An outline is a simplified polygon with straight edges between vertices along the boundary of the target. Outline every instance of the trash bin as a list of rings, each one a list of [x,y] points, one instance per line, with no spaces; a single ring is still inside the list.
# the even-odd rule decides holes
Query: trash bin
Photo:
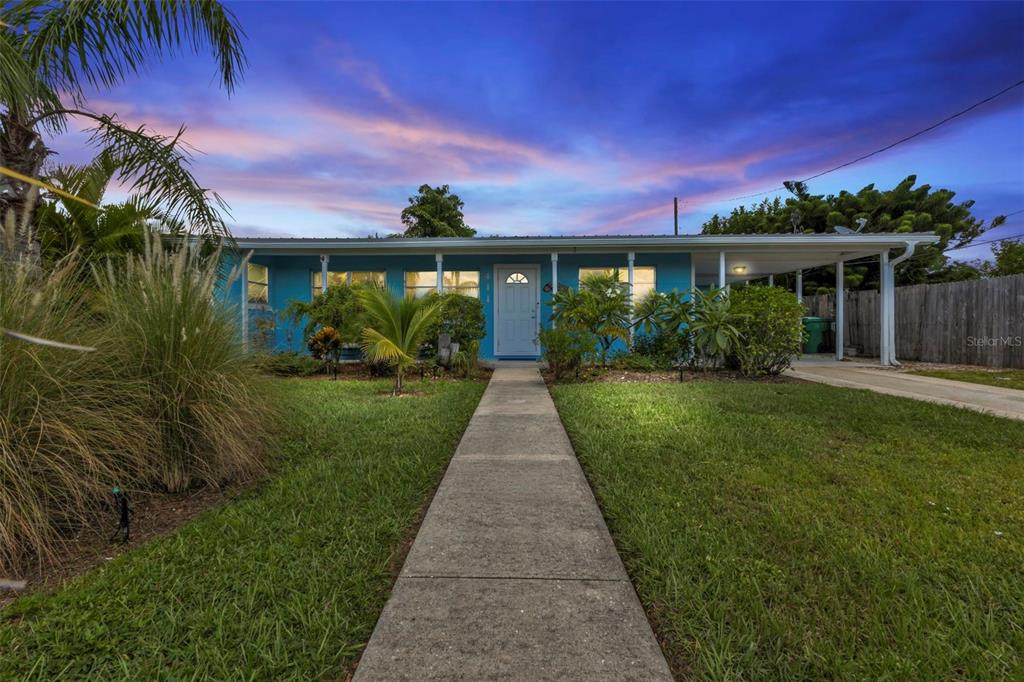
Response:
[[[826,353],[833,350],[832,346],[833,342],[832,329],[833,322],[832,318],[820,317],[810,317],[803,317],[803,324],[807,333],[803,349],[805,354]]]

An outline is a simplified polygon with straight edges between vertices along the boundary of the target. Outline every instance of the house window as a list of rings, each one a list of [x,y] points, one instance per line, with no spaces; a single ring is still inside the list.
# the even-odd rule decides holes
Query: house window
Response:
[[[269,270],[268,266],[252,263],[247,263],[247,302],[253,304],[269,304]]]
[[[529,282],[527,276],[522,273],[518,272],[513,272],[506,277],[505,284],[528,284]]]
[[[329,271],[327,282],[328,288],[339,285],[354,284],[372,285],[383,287],[385,283],[385,273],[381,271],[367,271],[341,272]],[[311,299],[322,292],[322,271],[311,271]]]
[[[443,271],[443,288],[446,293],[457,293],[479,299],[479,271]],[[436,290],[437,276],[436,271],[405,272],[405,295],[411,297],[422,297]]]
[[[638,302],[656,288],[656,268],[652,266],[634,266],[633,300]],[[579,269],[579,279],[583,280],[586,276],[595,274],[610,275],[617,269],[619,281],[625,283],[628,279],[628,268],[600,267],[585,267]]]

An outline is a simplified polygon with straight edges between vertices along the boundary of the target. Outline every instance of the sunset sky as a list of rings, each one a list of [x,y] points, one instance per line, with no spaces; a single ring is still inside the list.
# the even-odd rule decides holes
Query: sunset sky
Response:
[[[1024,78],[1024,4],[528,4],[363,4],[246,2],[231,4],[247,34],[248,70],[230,98],[215,82],[213,61],[203,54],[166,60],[145,76],[90,100],[94,109],[171,132],[184,122],[189,142],[204,153],[194,162],[196,175],[230,202],[235,235],[356,236],[400,230],[399,211],[421,183],[448,184],[465,200],[467,221],[483,235],[667,233],[672,231],[672,196],[682,197],[682,231],[698,232],[704,219],[738,204],[732,197],[760,192],[834,166],[908,135]],[[1024,209],[1024,86],[941,128],[884,154],[811,183],[816,194],[858,189],[870,181],[887,188],[913,172],[924,183],[951,188],[983,218]],[[79,137],[54,144],[66,162],[86,159]],[[1024,232],[1023,212],[988,238]],[[987,246],[959,253],[960,257],[980,256]]]

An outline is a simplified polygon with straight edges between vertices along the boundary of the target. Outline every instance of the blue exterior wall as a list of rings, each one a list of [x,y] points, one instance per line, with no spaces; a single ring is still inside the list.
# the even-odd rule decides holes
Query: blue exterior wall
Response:
[[[255,319],[274,316],[276,323],[271,350],[306,350],[301,328],[278,316],[292,299],[307,301],[311,298],[311,273],[321,271],[319,256],[268,256],[254,255],[252,262],[269,266],[269,304],[266,310],[250,309],[250,337],[253,333]],[[551,254],[527,255],[501,254],[497,255],[445,255],[443,264],[445,270],[475,270],[480,272],[480,296],[486,316],[486,336],[481,342],[481,358],[494,358],[494,269],[496,265],[538,265],[540,269],[541,308],[540,312],[542,327],[550,326],[550,293],[542,290],[551,280]],[[388,288],[398,293],[404,292],[404,272],[409,271],[436,271],[436,262],[433,255],[348,256],[335,254],[330,256],[329,271],[384,271]],[[656,266],[656,287],[658,291],[688,290],[690,286],[691,257],[688,253],[650,253],[636,252],[635,266]],[[627,268],[626,254],[592,254],[558,253],[558,280],[560,286],[577,288],[579,267],[619,267],[624,273]],[[237,305],[241,300],[241,278],[237,278],[224,292],[229,302]]]

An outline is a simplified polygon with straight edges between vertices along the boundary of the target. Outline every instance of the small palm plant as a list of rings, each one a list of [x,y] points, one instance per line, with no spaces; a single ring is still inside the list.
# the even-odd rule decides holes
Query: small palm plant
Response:
[[[720,366],[733,348],[741,341],[741,333],[736,324],[747,316],[732,312],[728,290],[723,288],[704,292],[695,289],[696,298],[693,315],[694,319],[690,326],[693,336],[693,342],[696,352],[694,360],[704,368],[714,368]]]
[[[581,280],[579,290],[567,289],[556,291],[551,300],[553,311],[552,317],[559,326],[586,330],[593,334],[599,342],[601,365],[605,366],[614,343],[618,340],[628,343],[631,311],[627,284],[619,281],[618,270],[610,274],[594,274],[586,276]]]
[[[362,349],[370,363],[381,362],[391,365],[395,370],[394,395],[402,393],[404,372],[415,361],[431,323],[439,312],[437,302],[427,299],[407,298],[393,295],[383,288],[373,287],[362,290],[359,294],[366,312],[367,325],[362,332]]]
[[[659,332],[677,334],[681,333],[691,322],[694,306],[686,293],[675,290],[668,292],[651,291],[648,295],[639,301],[634,308],[634,324],[637,328],[646,333],[652,333]]]

